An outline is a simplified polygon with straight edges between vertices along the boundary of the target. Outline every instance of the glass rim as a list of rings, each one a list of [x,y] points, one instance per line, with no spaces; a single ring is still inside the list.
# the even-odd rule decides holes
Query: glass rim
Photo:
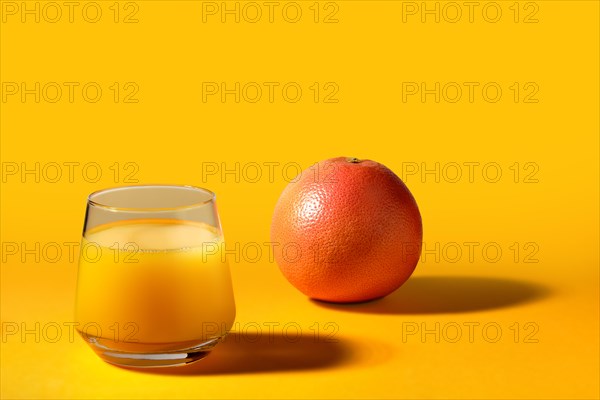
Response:
[[[216,198],[216,194],[210,190],[198,186],[190,185],[164,184],[140,184],[138,185],[131,185],[111,187],[95,191],[89,194],[87,198],[88,206],[93,206],[105,209],[110,211],[141,212],[173,211],[190,209],[202,206],[214,202]],[[180,206],[168,207],[120,207],[93,200],[93,197],[109,192],[125,190],[138,189],[140,188],[153,188],[176,189],[185,189],[192,190],[196,192],[201,192],[210,196],[207,200],[196,202]]]

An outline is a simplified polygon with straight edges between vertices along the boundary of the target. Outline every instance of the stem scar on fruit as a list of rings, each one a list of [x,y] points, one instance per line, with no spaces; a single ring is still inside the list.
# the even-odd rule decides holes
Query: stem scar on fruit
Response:
[[[352,163],[360,163],[362,160],[359,159],[354,157],[348,157],[346,160],[347,162]]]

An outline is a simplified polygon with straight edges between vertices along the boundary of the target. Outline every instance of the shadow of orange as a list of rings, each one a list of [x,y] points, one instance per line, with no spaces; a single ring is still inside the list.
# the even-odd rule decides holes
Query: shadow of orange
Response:
[[[140,372],[164,375],[205,375],[228,374],[242,374],[275,371],[316,369],[329,368],[348,363],[354,354],[353,348],[349,344],[345,344],[340,341],[327,341],[323,338],[317,339],[313,335],[287,336],[280,333],[269,333],[245,335],[238,332],[231,332],[207,357],[191,364],[177,367],[153,368],[141,368],[119,367],[126,369]]]
[[[341,304],[312,300],[314,304],[327,308],[344,311],[380,314],[435,314],[468,312],[501,308],[529,302],[545,297],[550,293],[549,289],[534,283],[507,279],[479,277],[432,276],[420,277],[410,278],[400,289],[383,298],[363,303]]]

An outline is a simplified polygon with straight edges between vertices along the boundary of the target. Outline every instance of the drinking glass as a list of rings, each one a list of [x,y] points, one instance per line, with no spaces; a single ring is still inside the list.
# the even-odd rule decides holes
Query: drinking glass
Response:
[[[102,190],[91,194],[88,199],[79,264],[75,313],[78,331],[95,352],[105,361],[123,366],[150,367],[181,365],[196,361],[206,356],[231,328],[235,317],[235,307],[229,266],[224,258],[224,242],[215,200],[215,194],[208,190],[192,186],[140,185]]]

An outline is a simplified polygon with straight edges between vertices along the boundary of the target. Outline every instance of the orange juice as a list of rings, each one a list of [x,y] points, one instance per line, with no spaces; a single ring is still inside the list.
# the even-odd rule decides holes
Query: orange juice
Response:
[[[223,257],[223,242],[219,230],[206,224],[173,220],[145,219],[106,224],[86,232],[82,244],[79,270],[76,309],[77,328],[87,340],[112,348],[127,351],[156,351],[178,348],[187,343],[192,346],[224,336],[234,323],[235,309],[229,267]]]

